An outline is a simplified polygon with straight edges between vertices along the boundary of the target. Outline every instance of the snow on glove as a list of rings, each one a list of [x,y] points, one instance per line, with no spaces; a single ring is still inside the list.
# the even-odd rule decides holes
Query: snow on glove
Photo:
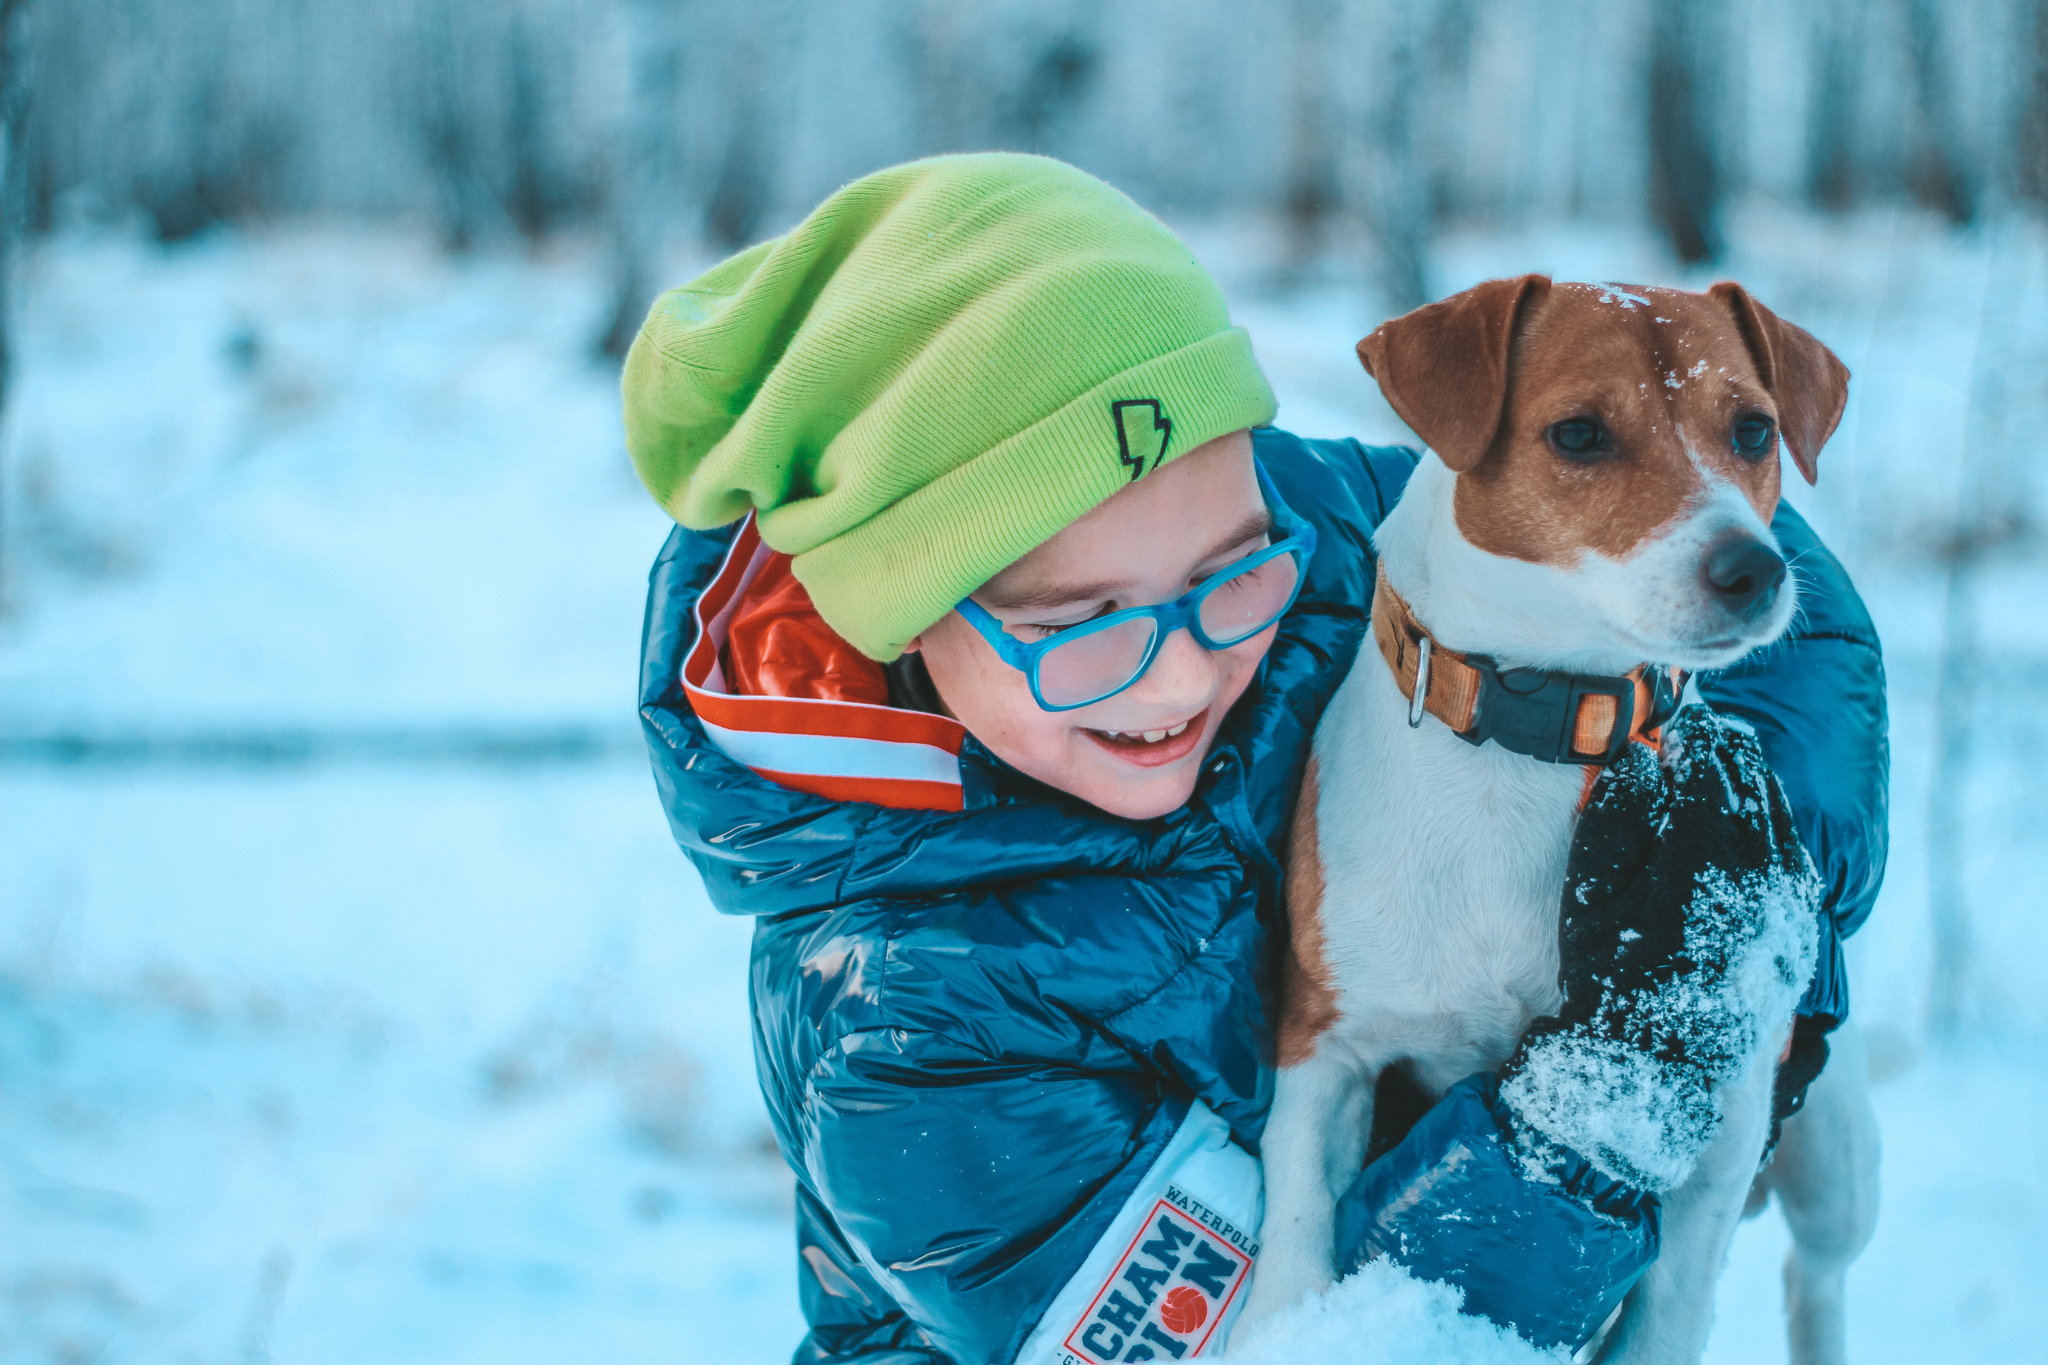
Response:
[[[1560,916],[1560,982],[1567,998],[1556,1017],[1536,1021],[1504,1069],[1501,1097],[1516,1118],[1540,1136],[1584,1154],[1604,1173],[1654,1193],[1682,1185],[1721,1121],[1714,1088],[1748,1070],[1771,1032],[1788,1020],[1814,968],[1821,884],[1797,834],[1789,805],[1752,735],[1695,704],[1666,727],[1662,759],[1633,744],[1603,773],[1574,835]]]

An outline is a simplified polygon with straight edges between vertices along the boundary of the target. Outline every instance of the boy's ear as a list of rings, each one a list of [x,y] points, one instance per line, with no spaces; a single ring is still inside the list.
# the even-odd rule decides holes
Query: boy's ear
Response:
[[[920,652],[922,648],[922,632],[902,646],[902,653],[906,655]]]
[[[1550,277],[1531,273],[1516,279],[1491,280],[1385,323],[1357,344],[1358,356],[1398,415],[1455,472],[1475,467],[1492,444],[1504,409],[1511,344],[1519,315],[1548,291]]]

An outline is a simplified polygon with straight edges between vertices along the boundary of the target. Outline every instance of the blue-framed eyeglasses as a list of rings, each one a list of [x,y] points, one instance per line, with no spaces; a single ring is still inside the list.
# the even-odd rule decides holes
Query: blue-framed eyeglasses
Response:
[[[1066,628],[1049,638],[1029,643],[1008,634],[1000,621],[969,597],[956,607],[1007,663],[1025,673],[1038,706],[1050,712],[1072,710],[1104,700],[1135,684],[1152,664],[1169,635],[1184,627],[1208,650],[1225,650],[1267,630],[1290,608],[1299,592],[1316,545],[1315,529],[1288,509],[1266,474],[1255,462],[1259,484],[1273,519],[1277,542],[1225,567],[1173,602],[1119,611]]]

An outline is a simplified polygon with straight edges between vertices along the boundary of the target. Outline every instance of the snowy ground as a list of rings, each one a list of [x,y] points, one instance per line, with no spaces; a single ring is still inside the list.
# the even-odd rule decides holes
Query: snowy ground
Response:
[[[602,305],[596,253],[488,254],[454,263],[387,231],[298,228],[156,252],[119,237],[67,238],[29,265],[19,407],[8,416],[0,619],[0,1361],[779,1361],[798,1336],[787,1181],[766,1142],[745,1030],[745,926],[713,914],[661,824],[630,714],[641,582],[665,528],[619,454],[612,378],[583,351]],[[1957,1043],[1926,1044],[1927,817],[1941,592],[1929,559],[1970,459],[2013,446],[2011,499],[2039,514],[2038,455],[2021,437],[2048,426],[2048,239],[2016,226],[1955,238],[1910,215],[1833,222],[1745,216],[1727,272],[1838,348],[1857,375],[1850,417],[1813,490],[1793,489],[1866,588],[1889,648],[1895,721],[1894,858],[1884,900],[1851,955],[1879,1069],[1887,1203],[1876,1241],[1850,1278],[1856,1359],[2048,1360],[2048,968],[2039,908],[2048,897],[2048,647],[2041,557],[1993,562],[1979,587],[1984,720],[1963,802],[1976,946],[1972,1020]],[[1340,270],[1280,289],[1255,229],[1207,228],[1192,238],[1223,275],[1283,397],[1283,422],[1309,434],[1400,435],[1349,353],[1377,313]],[[1522,269],[1689,284],[1637,236],[1565,230],[1451,239],[1440,256],[1443,287]],[[1769,1213],[1740,1234],[1710,1358],[1729,1363],[1782,1359],[1775,1299],[1783,1226]]]

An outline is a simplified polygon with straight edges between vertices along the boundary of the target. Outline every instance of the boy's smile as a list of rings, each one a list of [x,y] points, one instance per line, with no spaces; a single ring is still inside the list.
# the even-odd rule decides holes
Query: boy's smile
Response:
[[[921,653],[945,706],[992,752],[1020,771],[1122,817],[1145,819],[1168,813],[1186,802],[1223,718],[1244,690],[1276,631],[1271,627],[1229,648],[1211,651],[1184,629],[1167,636],[1147,672],[1128,688],[1093,704],[1055,713],[1039,707],[1022,672],[1008,664],[956,611],[925,631],[909,647]],[[1207,443],[1130,485],[1001,572],[972,595],[1016,639],[1032,643],[1108,613],[1173,601],[1207,578],[1268,544],[1271,521],[1253,469],[1249,434],[1241,431]]]
[[[1207,709],[1200,714],[1170,727],[1134,733],[1091,729],[1084,732],[1121,760],[1142,767],[1158,767],[1184,757],[1200,743],[1206,732]]]

